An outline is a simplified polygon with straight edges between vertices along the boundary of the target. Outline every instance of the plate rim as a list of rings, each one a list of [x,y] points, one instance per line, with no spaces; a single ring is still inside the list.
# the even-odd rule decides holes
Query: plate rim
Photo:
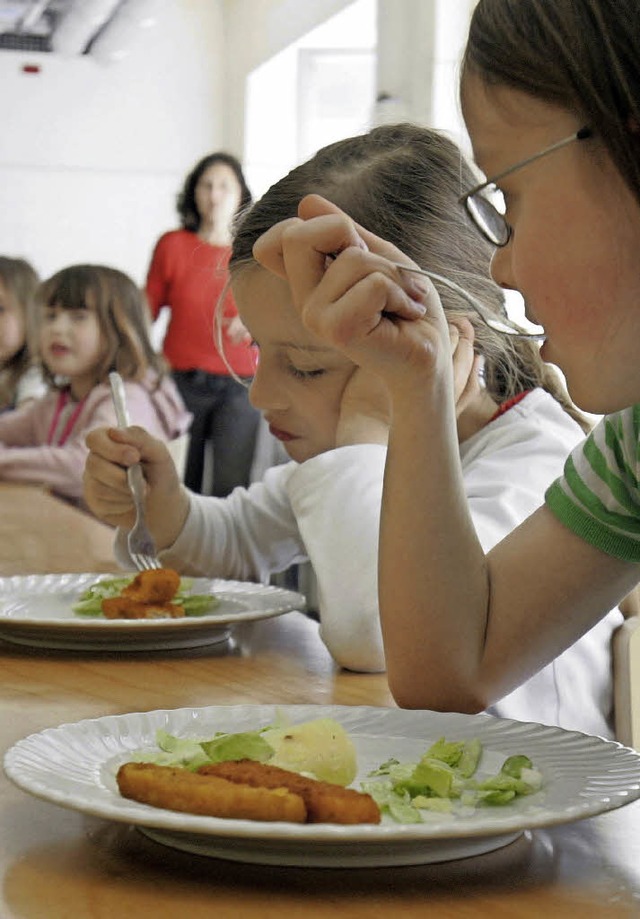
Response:
[[[4,770],[9,779],[27,793],[67,808],[122,823],[221,838],[236,837],[262,844],[292,840],[322,845],[331,842],[346,845],[389,844],[500,835],[518,830],[527,830],[569,823],[615,809],[640,798],[640,754],[618,742],[542,724],[499,718],[485,713],[470,715],[370,706],[243,703],[167,709],[111,715],[65,723],[30,734],[13,744],[4,755]],[[458,721],[454,730],[498,733],[511,730],[528,732],[530,741],[564,738],[609,753],[632,771],[634,779],[605,794],[591,795],[578,806],[552,814],[543,808],[513,812],[499,822],[458,818],[446,823],[359,825],[349,827],[327,824],[260,823],[253,821],[207,817],[154,808],[121,798],[103,783],[103,788],[113,794],[113,799],[93,801],[50,789],[20,772],[24,756],[29,757],[34,748],[72,732],[85,736],[89,725],[103,737],[114,736],[116,726],[128,725],[135,732],[136,721],[147,721],[146,730],[157,729],[157,722],[184,718],[195,727],[199,719],[223,714],[232,720],[249,715],[258,723],[273,719],[278,711],[289,714],[294,722],[312,717],[334,717],[341,722],[362,719],[400,719],[399,732],[414,719],[432,720],[435,734],[438,721]],[[119,730],[120,757],[145,744],[144,735],[138,730],[136,745],[122,747],[123,735]],[[95,778],[101,778],[102,771],[117,755],[112,744],[111,756],[99,761]],[[345,727],[354,736],[358,736],[357,728]]]

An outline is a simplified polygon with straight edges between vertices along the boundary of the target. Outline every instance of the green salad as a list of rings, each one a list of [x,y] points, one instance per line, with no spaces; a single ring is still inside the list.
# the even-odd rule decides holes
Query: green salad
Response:
[[[132,582],[136,575],[130,575],[102,579],[92,585],[83,592],[77,602],[72,605],[72,609],[77,615],[99,617],[103,616],[101,605],[103,599],[119,596],[124,588]],[[179,588],[171,602],[182,606],[186,616],[197,616],[211,613],[219,604],[219,599],[210,594],[195,594],[191,592],[194,580],[187,578],[181,578]]]
[[[507,757],[497,774],[482,778],[477,775],[482,755],[481,740],[449,741],[440,737],[417,762],[403,763],[392,757],[370,773],[370,780],[361,783],[362,790],[370,794],[384,813],[401,823],[420,823],[428,812],[443,814],[465,814],[480,806],[503,806],[540,790],[543,784],[543,777],[527,756],[519,754]]]

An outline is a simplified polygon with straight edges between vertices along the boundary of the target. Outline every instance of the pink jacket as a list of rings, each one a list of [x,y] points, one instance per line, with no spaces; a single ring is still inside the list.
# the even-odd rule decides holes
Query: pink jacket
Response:
[[[78,501],[82,496],[82,481],[85,462],[88,452],[85,442],[86,433],[97,427],[117,425],[109,387],[105,384],[98,384],[86,397],[63,444],[60,444],[60,426],[51,438],[51,429],[57,411],[59,392],[52,389],[43,397],[15,410],[0,414],[0,480],[43,484],[65,497]],[[168,441],[188,432],[192,416],[186,410],[175,385],[170,377],[166,375],[157,390],[153,389],[155,380],[151,378],[143,383],[125,381],[125,390],[131,423],[145,427],[153,436]]]

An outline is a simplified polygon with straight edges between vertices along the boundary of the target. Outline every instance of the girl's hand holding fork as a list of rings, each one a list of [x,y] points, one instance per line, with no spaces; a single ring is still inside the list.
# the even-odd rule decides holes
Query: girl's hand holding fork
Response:
[[[173,544],[182,529],[188,513],[189,501],[187,493],[179,478],[173,459],[165,444],[137,425],[126,428],[96,428],[87,435],[86,442],[89,449],[84,475],[84,498],[91,512],[101,520],[111,526],[129,529],[133,526],[135,515],[133,500],[127,481],[126,469],[137,462],[141,463],[147,488],[145,506],[146,520],[159,551]]]

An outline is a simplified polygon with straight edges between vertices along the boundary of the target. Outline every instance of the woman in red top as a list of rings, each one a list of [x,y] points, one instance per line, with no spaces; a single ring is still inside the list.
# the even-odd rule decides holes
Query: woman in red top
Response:
[[[177,202],[182,228],[164,234],[156,244],[147,278],[146,292],[152,314],[155,319],[163,306],[169,306],[171,313],[163,349],[185,404],[194,417],[190,433],[190,445],[185,474],[185,484],[194,491],[203,492],[204,459],[207,441],[213,444],[213,481],[210,493],[223,498],[238,485],[248,486],[260,414],[249,404],[247,390],[230,372],[248,381],[253,376],[255,353],[250,338],[240,320],[231,294],[227,292],[219,306],[222,355],[218,349],[215,322],[216,308],[227,283],[227,265],[230,253],[232,223],[237,213],[252,201],[239,161],[231,155],[219,152],[208,155],[198,162],[187,177]]]

